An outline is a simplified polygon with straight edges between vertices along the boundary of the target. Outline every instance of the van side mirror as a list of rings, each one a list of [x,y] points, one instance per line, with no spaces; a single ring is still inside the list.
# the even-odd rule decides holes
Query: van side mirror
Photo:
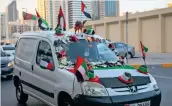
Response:
[[[41,59],[40,63],[40,67],[43,69],[47,69],[53,71],[53,63],[51,62],[47,59]]]

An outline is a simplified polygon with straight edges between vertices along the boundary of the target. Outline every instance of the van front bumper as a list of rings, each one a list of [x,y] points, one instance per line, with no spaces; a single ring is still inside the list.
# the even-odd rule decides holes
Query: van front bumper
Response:
[[[126,104],[130,104],[142,102],[149,101],[151,102],[151,106],[160,106],[161,98],[161,92],[159,91],[152,91],[144,93],[130,95],[120,96],[114,96],[108,97],[110,96],[104,97],[97,97],[81,95],[77,95],[74,99],[74,103],[75,105],[73,106],[125,106]]]

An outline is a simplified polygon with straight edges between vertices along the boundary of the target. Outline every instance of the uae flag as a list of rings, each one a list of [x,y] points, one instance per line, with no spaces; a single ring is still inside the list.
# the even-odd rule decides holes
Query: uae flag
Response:
[[[44,19],[40,17],[39,13],[38,13],[36,9],[36,13],[38,20],[38,25],[41,30],[49,30],[50,29],[48,24]]]
[[[95,78],[95,75],[87,70],[87,65],[85,61],[82,57],[78,56],[75,67],[74,66],[74,71],[76,74],[76,71],[79,71],[84,79],[89,79],[92,78],[90,79]]]
[[[26,20],[36,20],[37,18],[37,16],[29,13],[23,12],[23,19]]]
[[[50,62],[45,61],[47,60],[41,60],[40,63],[40,67],[42,67],[44,69],[52,70],[53,66],[54,65]]]
[[[148,48],[143,45],[141,41],[140,40],[141,49],[143,58],[147,57],[146,56],[146,53],[144,52],[148,52]]]
[[[66,31],[66,24],[65,19],[61,6],[60,7],[58,17],[58,23],[56,28],[59,28],[63,30],[64,31]]]
[[[81,1],[81,10],[86,17],[92,19],[90,14],[89,13],[89,12],[85,4]]]

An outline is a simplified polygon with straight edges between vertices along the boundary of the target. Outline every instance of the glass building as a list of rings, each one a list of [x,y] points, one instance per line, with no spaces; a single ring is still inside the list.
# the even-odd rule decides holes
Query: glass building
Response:
[[[104,3],[104,9],[105,17],[107,17],[118,16],[119,14],[119,1],[115,0],[105,0]]]

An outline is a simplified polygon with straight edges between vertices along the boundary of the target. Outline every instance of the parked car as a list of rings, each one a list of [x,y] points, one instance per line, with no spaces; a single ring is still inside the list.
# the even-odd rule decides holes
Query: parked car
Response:
[[[13,61],[14,60],[15,50],[15,46],[13,45],[4,45],[0,48],[2,48],[4,52],[8,55],[10,60]]]
[[[1,64],[1,77],[11,79],[13,76],[13,63],[6,54],[5,52],[1,51],[1,58],[0,56]]]
[[[114,46],[113,52],[114,51],[116,55],[123,56],[123,57],[128,56],[128,57],[129,58],[133,58],[135,55],[135,47],[133,47],[129,45],[122,42],[111,42],[108,44],[113,44]],[[127,47],[128,49],[128,55],[127,54]]]
[[[146,71],[147,69],[146,67],[142,67],[138,70],[132,66],[124,65],[120,65],[117,57],[105,44],[98,41],[89,42],[87,37],[69,35],[59,36],[55,35],[55,31],[42,31],[40,32],[26,32],[22,34],[18,41],[16,45],[16,54],[14,62],[14,85],[16,89],[16,97],[19,103],[22,104],[26,103],[29,95],[42,101],[49,105],[54,106],[119,106],[160,106],[161,98],[161,92],[154,77]]]

